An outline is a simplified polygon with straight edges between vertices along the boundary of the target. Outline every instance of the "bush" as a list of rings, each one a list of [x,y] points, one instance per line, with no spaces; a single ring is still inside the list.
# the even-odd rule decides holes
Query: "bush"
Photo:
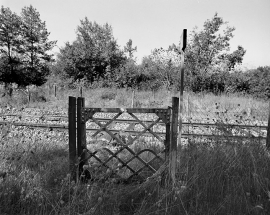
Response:
[[[111,89],[112,90],[108,89],[106,89],[102,92],[101,97],[101,99],[114,100],[116,98],[116,94],[115,90]]]
[[[40,92],[34,91],[35,92],[31,92],[30,95],[30,101],[33,102],[46,102],[47,100],[44,94],[44,92]]]

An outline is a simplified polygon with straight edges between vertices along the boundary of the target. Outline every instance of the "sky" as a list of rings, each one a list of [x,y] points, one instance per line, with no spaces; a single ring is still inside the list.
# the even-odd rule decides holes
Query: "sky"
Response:
[[[270,24],[270,0],[0,0],[1,6],[8,7],[15,13],[20,14],[23,7],[32,5],[40,14],[41,20],[46,22],[47,29],[51,33],[49,39],[58,41],[54,51],[57,52],[59,48],[64,46],[65,42],[73,42],[76,38],[76,29],[82,19],[86,17],[91,21],[95,21],[102,25],[106,23],[112,26],[114,37],[122,49],[130,38],[137,47],[137,53],[135,54],[139,63],[143,57],[151,54],[151,50],[162,47],[166,50],[172,43],[179,44],[180,39],[183,29],[187,29],[188,33],[192,31],[196,25],[201,30],[205,21],[212,18],[216,12],[231,26],[235,27],[234,36],[230,43],[232,51],[236,50],[238,45],[243,46],[246,51],[243,62],[243,67],[248,68],[255,68],[259,66],[270,66]]]

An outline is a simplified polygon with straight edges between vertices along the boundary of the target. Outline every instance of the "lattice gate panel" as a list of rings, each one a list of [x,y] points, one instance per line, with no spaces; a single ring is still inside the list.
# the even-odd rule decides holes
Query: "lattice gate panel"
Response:
[[[98,178],[102,178],[111,177],[127,181],[134,180],[143,180],[155,173],[168,157],[170,141],[170,122],[171,108],[163,109],[153,109],[139,108],[135,109],[109,108],[86,108],[82,106],[81,110],[81,123],[85,129],[92,130],[90,138],[85,135],[79,135],[81,140],[78,139],[78,144],[82,144],[81,165],[81,174],[86,169]],[[152,144],[147,145],[147,139],[151,138],[162,143],[158,145]],[[142,115],[152,115],[156,115],[150,120],[146,120],[142,119]],[[124,129],[118,129],[114,128],[121,123],[127,125]],[[108,118],[98,118],[101,114],[109,116]],[[156,132],[157,128],[163,127],[163,132]],[[107,140],[100,141],[103,138]]]

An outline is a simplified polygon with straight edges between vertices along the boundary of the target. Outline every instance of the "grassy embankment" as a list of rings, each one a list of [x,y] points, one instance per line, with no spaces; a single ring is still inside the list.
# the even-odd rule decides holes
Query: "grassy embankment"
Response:
[[[15,127],[6,125],[1,127],[0,164],[0,214],[136,214],[195,214],[270,214],[270,155],[262,144],[250,139],[246,145],[240,141],[223,144],[222,139],[216,139],[211,144],[195,142],[190,137],[188,147],[179,147],[177,183],[174,188],[166,187],[160,181],[160,177],[142,184],[134,184],[126,185],[114,183],[113,179],[101,183],[97,181],[87,184],[73,183],[68,172],[68,163],[67,132],[62,132]],[[257,114],[254,118],[261,118],[258,113],[267,112],[268,105],[261,101],[252,100],[243,97],[229,96],[218,97],[211,95],[200,96],[196,95],[189,95],[189,109],[188,114],[191,118],[200,112],[202,118],[206,116],[199,111],[211,107],[215,108],[219,104],[218,108],[225,110],[231,107],[240,107],[239,112],[246,116],[244,108],[252,108],[253,115]],[[130,106],[132,93],[120,90],[113,94],[111,90],[90,90],[85,92],[86,106],[105,106],[109,107]],[[47,99],[47,102],[32,102],[28,104],[19,100],[4,100],[10,104],[20,108],[23,103],[28,106],[44,109],[55,108],[67,110],[67,99],[68,95],[78,96],[78,91],[69,93],[59,92],[58,99],[53,98]],[[135,106],[147,107],[160,106],[165,107],[169,105],[171,96],[164,92],[157,93],[155,99],[150,92],[137,92]],[[50,96],[45,94],[46,99]],[[187,115],[187,104],[185,110]]]

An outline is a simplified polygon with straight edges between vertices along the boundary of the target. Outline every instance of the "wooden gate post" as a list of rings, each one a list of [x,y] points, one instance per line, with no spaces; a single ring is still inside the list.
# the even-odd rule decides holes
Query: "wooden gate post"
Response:
[[[86,163],[85,158],[85,154],[84,149],[86,149],[86,126],[84,110],[85,106],[85,99],[81,97],[78,97],[77,100],[77,153],[79,161],[79,170],[78,175],[80,178],[82,171],[83,173],[83,165]]]
[[[69,98],[68,117],[68,122],[69,140],[69,170],[71,175],[71,179],[75,181],[76,181],[76,98],[70,96]]]
[[[169,164],[170,172],[170,176],[172,180],[172,184],[174,185],[176,180],[175,175],[176,175],[177,157],[177,145],[178,127],[178,118],[179,102],[179,98],[177,97],[172,97],[172,105],[171,124],[171,128],[170,147],[170,166]]]

